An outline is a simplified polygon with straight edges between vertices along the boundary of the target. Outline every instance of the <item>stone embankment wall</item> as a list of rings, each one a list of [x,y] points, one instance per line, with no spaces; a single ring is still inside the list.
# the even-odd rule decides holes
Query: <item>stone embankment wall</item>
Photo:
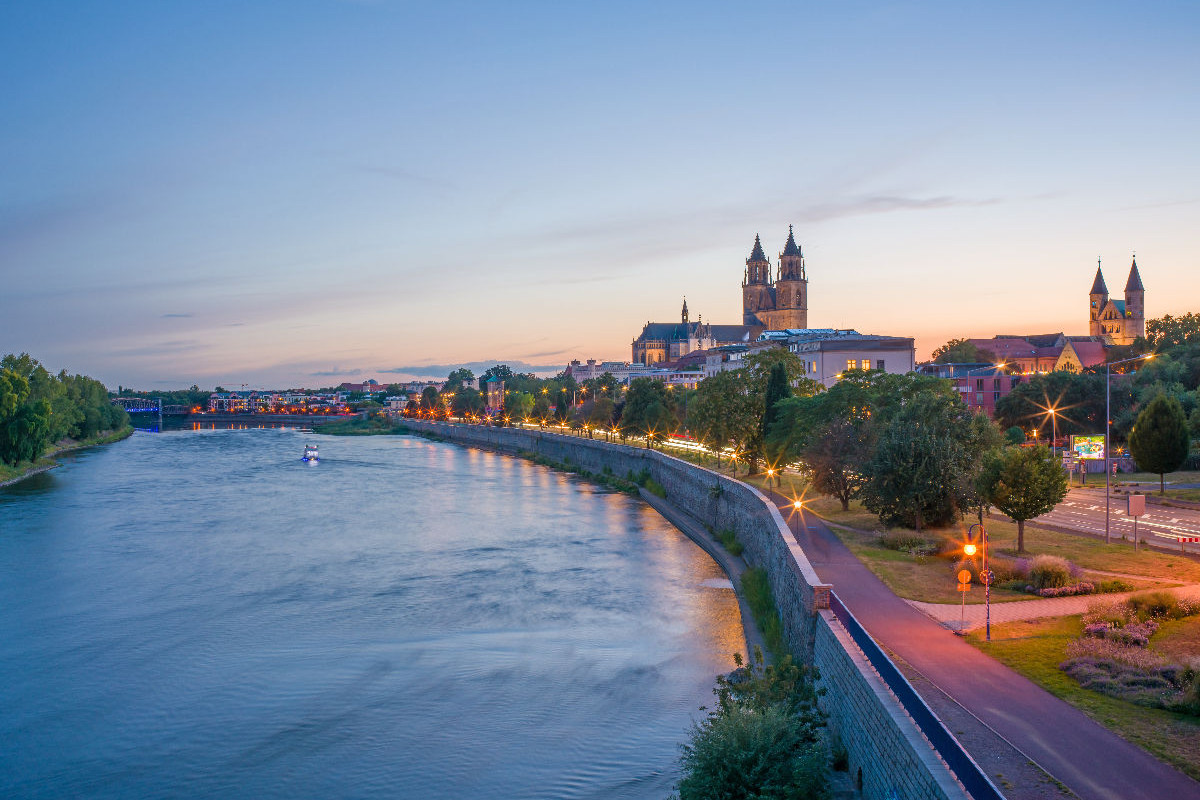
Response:
[[[744,546],[747,564],[765,569],[779,610],[785,639],[799,660],[817,666],[826,694],[822,701],[834,737],[848,752],[851,772],[860,780],[863,797],[896,800],[948,800],[968,797],[828,607],[830,586],[821,582],[802,549],[795,541],[777,507],[753,487],[657,451],[529,429],[488,427],[404,420],[411,430],[463,444],[514,453],[532,453],[594,473],[610,472],[622,478],[646,472],[665,489],[667,503],[714,531],[733,530]]]

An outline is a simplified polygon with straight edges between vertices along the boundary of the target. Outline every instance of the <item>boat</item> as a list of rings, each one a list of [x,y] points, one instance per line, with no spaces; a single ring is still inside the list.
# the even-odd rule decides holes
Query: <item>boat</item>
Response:
[[[302,461],[309,463],[314,463],[319,462],[319,451],[317,445],[306,444],[304,450]]]

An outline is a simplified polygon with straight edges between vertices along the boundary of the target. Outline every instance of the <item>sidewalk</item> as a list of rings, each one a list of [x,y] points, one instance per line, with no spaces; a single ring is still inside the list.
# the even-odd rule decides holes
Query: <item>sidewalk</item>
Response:
[[[1099,594],[998,603],[991,604],[991,620],[993,624],[1051,617],[1059,617],[1084,613],[1094,603],[1113,603],[1122,601],[1133,595],[1149,591],[1167,591],[1182,598],[1200,599],[1200,584],[1190,584],[1185,586],[1107,594]],[[986,606],[976,602],[966,606],[965,611],[960,604],[939,604],[908,600],[904,601],[911,606],[950,630],[969,630],[984,626],[986,619]],[[966,620],[960,626],[960,620]]]

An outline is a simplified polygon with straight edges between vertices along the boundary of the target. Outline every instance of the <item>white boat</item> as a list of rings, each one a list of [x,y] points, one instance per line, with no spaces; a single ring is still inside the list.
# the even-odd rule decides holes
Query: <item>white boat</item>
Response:
[[[305,446],[302,461],[309,463],[314,463],[319,462],[319,451],[317,445],[307,444]]]

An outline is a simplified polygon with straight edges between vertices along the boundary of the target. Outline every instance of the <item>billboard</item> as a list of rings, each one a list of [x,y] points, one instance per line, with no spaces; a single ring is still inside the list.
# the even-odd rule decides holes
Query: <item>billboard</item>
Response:
[[[1105,437],[1101,434],[1096,435],[1072,435],[1071,451],[1077,459],[1100,460],[1105,459],[1104,444]]]

